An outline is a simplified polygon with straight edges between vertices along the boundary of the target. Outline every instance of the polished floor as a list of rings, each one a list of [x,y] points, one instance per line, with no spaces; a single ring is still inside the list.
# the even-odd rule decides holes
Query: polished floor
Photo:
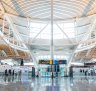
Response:
[[[68,77],[62,78],[56,78],[50,79],[52,78],[28,78],[27,76],[17,77],[11,77],[13,76],[6,77],[2,76],[1,78],[0,76],[0,91],[96,91],[96,81],[95,77],[87,77],[89,78],[83,77],[67,78]]]

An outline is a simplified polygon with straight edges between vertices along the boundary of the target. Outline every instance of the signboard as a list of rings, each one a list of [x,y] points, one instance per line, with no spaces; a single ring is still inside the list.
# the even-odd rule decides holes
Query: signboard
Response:
[[[52,65],[53,63],[53,65],[60,64],[67,64],[67,60],[52,60],[54,61],[50,60],[39,60],[39,64],[48,64]]]
[[[39,64],[50,64],[50,60],[39,60]]]
[[[50,64],[52,65],[52,60],[50,60]]]
[[[53,60],[53,64],[56,64],[56,60]]]
[[[67,64],[67,60],[56,60],[56,64]]]
[[[94,65],[92,66],[96,65],[96,62],[92,62],[94,63],[91,62],[89,63],[84,63],[84,66],[89,66]]]

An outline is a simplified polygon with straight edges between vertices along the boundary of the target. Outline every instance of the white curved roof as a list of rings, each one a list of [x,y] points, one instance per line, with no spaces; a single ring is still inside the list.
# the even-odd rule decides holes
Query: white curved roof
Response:
[[[54,26],[56,26],[54,30],[55,33],[54,34],[55,38],[53,39],[57,39],[56,36],[58,35],[58,36],[58,40],[55,40],[54,41],[54,45],[56,46],[54,49],[62,51],[63,54],[64,52],[64,50],[68,48],[71,49],[73,48],[74,50],[74,47],[76,44],[77,43],[76,38],[82,39],[85,36],[80,34],[86,33],[86,31],[89,31],[91,25],[92,19],[93,21],[96,13],[96,0],[1,0],[0,3],[2,6],[5,12],[6,13],[10,16],[14,24],[14,25],[21,35],[21,36],[25,43],[30,43],[28,44],[32,46],[29,48],[41,50],[45,50],[49,51],[50,43],[48,39],[44,40],[44,33],[46,38],[46,35],[48,38],[48,26],[50,27],[51,13],[52,10],[51,5],[53,6],[53,16]],[[74,23],[75,26],[74,26],[74,37],[70,37],[69,35],[70,35],[68,31],[68,34],[64,29],[65,34],[62,33],[62,31],[64,28],[63,29],[62,24],[66,24],[66,22],[69,23]],[[44,27],[48,22],[48,25],[44,30],[37,38],[36,36]],[[40,25],[44,24],[44,26],[38,30],[38,27],[34,25],[35,24]],[[0,19],[0,24],[2,24],[2,16],[0,13],[1,21]],[[36,40],[34,42],[33,40],[35,36],[36,38]],[[59,27],[55,24],[57,23],[60,27]],[[36,32],[34,36],[33,32]],[[43,38],[41,36],[41,40],[40,37],[42,34]],[[75,33],[77,33],[77,36],[75,36],[76,35]],[[69,32],[73,32],[73,30]],[[71,38],[71,42],[69,41]],[[56,30],[57,30],[59,31],[56,32]],[[61,40],[59,40],[59,39],[63,39]],[[67,52],[71,53],[69,51]],[[32,23],[32,27],[31,25]],[[33,27],[35,26],[35,28]],[[49,34],[50,36],[50,33]],[[56,34],[57,32],[57,35]],[[63,35],[60,35],[61,34]],[[61,37],[63,38],[60,38]],[[66,38],[68,39],[65,39]]]
[[[33,19],[45,19],[49,20],[50,19],[51,11],[51,7],[52,3],[53,3],[53,14],[54,20],[59,19],[64,19],[62,20],[70,19],[74,18],[79,17],[89,16],[95,14],[96,12],[96,0],[5,0],[1,0],[1,2],[4,8],[7,13],[13,14],[26,17],[29,17]],[[52,2],[50,1],[54,1]]]

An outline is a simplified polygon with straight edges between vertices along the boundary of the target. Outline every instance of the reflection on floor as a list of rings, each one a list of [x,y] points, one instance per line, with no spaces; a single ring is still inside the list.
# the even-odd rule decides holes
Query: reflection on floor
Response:
[[[52,78],[33,78],[31,79],[26,76],[18,77],[11,77],[13,76],[6,77],[2,76],[4,77],[0,77],[0,91],[96,91],[96,84],[95,77],[91,78],[93,77],[88,78],[84,77],[72,78],[56,78],[50,79]]]

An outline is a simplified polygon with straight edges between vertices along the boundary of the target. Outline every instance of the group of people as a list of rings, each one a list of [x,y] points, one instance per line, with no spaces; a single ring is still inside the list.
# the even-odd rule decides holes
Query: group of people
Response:
[[[11,82],[17,79],[20,80],[21,80],[21,70],[17,71],[12,69],[5,69],[4,76],[4,81],[7,82]]]
[[[9,69],[8,71],[6,68],[5,72],[5,76],[14,76],[14,70]]]
[[[80,69],[80,73],[85,75],[86,76],[95,76],[96,74],[95,70],[94,69],[88,70],[89,69],[83,70],[85,69]]]
[[[9,69],[8,70],[6,69],[4,73],[5,76],[17,76],[17,75],[21,76],[21,69],[18,73],[13,70]]]

